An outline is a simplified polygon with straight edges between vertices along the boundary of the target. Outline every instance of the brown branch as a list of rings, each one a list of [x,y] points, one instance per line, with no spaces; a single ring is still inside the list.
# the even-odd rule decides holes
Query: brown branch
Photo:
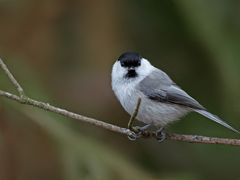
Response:
[[[172,134],[167,134],[167,139],[177,141],[183,141],[191,143],[196,143],[213,144],[220,144],[236,146],[240,146],[240,139],[232,139],[224,138],[210,137],[195,135],[186,135],[171,133]]]
[[[127,135],[131,135],[132,132],[128,129],[127,128],[123,128],[101,121],[91,118],[74,113],[51,105],[48,103],[41,102],[27,97],[25,96],[23,100],[22,98],[7,92],[3,91],[0,90],[0,96],[3,96],[16,101],[20,103],[29,105],[52,112],[74,119],[89,123],[109,130],[112,131],[123,134]]]
[[[82,121],[111,131],[129,136],[133,136],[131,135],[135,133],[134,132],[126,128],[124,128],[111,124],[91,118],[84,116],[53,106],[48,103],[46,103],[32,99],[26,96],[23,89],[8,69],[4,63],[0,58],[0,66],[9,79],[15,87],[19,93],[19,96],[0,90],[0,96],[2,96],[20,103],[28,105],[42,109],[62,115],[66,117]],[[223,144],[227,145],[240,146],[240,139],[229,139],[223,138],[209,137],[194,135],[186,135],[171,133],[167,133],[167,140],[182,141],[192,143],[214,144]],[[140,100],[138,101],[137,106],[133,115],[132,118],[135,118],[138,112],[138,111],[140,104]],[[152,135],[148,137],[154,137],[154,133]]]

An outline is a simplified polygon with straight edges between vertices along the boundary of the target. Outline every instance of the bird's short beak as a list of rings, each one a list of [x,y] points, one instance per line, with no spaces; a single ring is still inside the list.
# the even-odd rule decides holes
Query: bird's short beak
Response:
[[[129,71],[134,70],[135,70],[135,67],[129,67],[128,70],[131,70]]]

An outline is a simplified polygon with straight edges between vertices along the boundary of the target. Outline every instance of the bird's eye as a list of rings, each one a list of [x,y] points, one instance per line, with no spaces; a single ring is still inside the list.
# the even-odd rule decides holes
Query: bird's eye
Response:
[[[124,67],[126,66],[126,63],[123,61],[121,61],[121,66]]]

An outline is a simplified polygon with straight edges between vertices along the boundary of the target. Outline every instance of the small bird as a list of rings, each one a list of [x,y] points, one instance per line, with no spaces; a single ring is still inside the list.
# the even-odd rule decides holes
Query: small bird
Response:
[[[139,53],[133,52],[126,52],[121,55],[114,64],[112,70],[112,88],[116,96],[125,110],[131,115],[134,113],[138,99],[141,98],[141,103],[136,119],[148,125],[140,128],[140,133],[152,125],[158,128],[157,135],[160,141],[164,140],[165,136],[163,130],[166,125],[179,119],[190,112],[196,112],[212,120],[237,133],[239,133],[239,131],[235,129],[222,120],[217,116],[210,113],[199,103],[173,82],[171,78],[166,73],[150,64],[148,60],[142,57]]]

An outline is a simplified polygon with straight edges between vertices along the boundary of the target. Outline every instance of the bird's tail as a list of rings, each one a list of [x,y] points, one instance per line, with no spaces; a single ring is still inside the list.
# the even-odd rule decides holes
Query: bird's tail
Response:
[[[206,111],[207,110],[193,110],[196,112],[210,119],[215,122],[220,124],[225,127],[235,132],[240,134],[240,132],[232,127],[222,120],[217,116],[212,114],[211,113]]]

